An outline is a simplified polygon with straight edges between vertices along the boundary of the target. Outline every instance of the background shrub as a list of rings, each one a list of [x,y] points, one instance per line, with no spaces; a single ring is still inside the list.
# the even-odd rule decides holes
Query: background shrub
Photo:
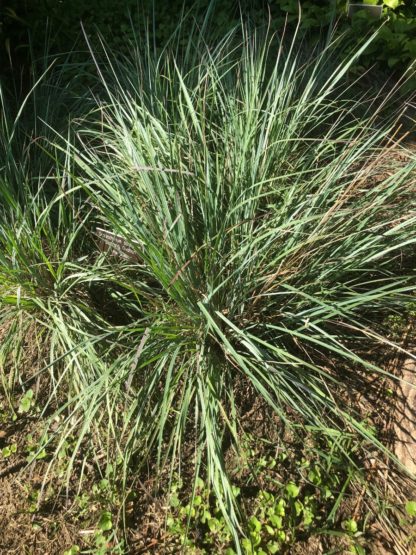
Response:
[[[213,12],[213,27],[219,36],[225,34],[239,21],[241,11],[244,17],[258,24],[266,22],[270,16],[271,30],[281,30],[286,24],[295,28],[299,17],[299,4],[301,8],[301,30],[314,42],[337,21],[339,31],[346,34],[342,40],[351,42],[351,50],[366,35],[381,23],[362,11],[357,12],[350,21],[346,15],[346,0],[265,0],[258,2],[251,0],[225,0],[221,2],[206,0],[125,0],[116,2],[112,0],[93,0],[87,3],[81,0],[37,0],[31,1],[7,0],[0,12],[0,51],[2,58],[2,67],[12,64],[15,70],[28,63],[31,48],[37,57],[44,54],[45,43],[49,45],[49,53],[65,52],[72,50],[80,35],[82,22],[87,33],[94,36],[98,28],[113,49],[128,51],[130,41],[149,36],[155,45],[163,45],[172,34],[183,14],[191,10],[193,17],[201,21],[208,12]],[[375,64],[385,71],[401,72],[416,59],[416,6],[412,0],[365,0],[369,4],[383,4],[382,21],[384,25],[379,36],[357,62],[356,69],[360,70]]]

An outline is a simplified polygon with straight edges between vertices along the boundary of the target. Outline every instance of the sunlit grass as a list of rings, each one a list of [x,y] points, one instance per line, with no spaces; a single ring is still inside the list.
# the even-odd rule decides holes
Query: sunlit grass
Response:
[[[107,402],[113,406],[116,393],[129,407],[122,417],[127,444],[122,442],[126,464],[134,453],[143,463],[156,447],[159,463],[178,464],[183,444],[195,443],[194,467],[204,462],[213,488],[230,523],[236,528],[238,520],[231,487],[224,471],[223,437],[230,436],[237,450],[242,416],[235,395],[246,381],[288,425],[294,411],[304,421],[323,428],[351,429],[381,451],[385,449],[373,429],[364,424],[356,407],[349,407],[342,392],[344,383],[356,391],[365,386],[366,377],[385,372],[367,355],[375,349],[400,348],[387,341],[379,324],[385,315],[406,305],[414,292],[415,278],[412,257],[415,240],[415,160],[380,175],[380,168],[389,167],[389,156],[396,142],[389,139],[396,123],[394,117],[383,120],[372,99],[356,98],[344,83],[352,59],[343,61],[331,72],[332,45],[307,63],[301,62],[295,41],[290,45],[248,34],[236,48],[231,37],[212,50],[197,40],[179,65],[167,49],[158,59],[144,51],[139,65],[113,65],[112,73],[98,66],[109,97],[80,125],[74,153],[79,182],[95,206],[99,223],[125,240],[141,262],[127,278],[118,274],[113,281],[128,291],[143,316],[124,330],[125,339],[132,348],[113,364],[113,380],[128,387],[106,389]],[[119,430],[120,417],[113,408],[114,428]]]
[[[22,188],[17,195],[9,175],[13,156],[2,166],[0,238],[0,323],[14,322],[4,349],[14,341],[16,321],[27,327],[31,320],[44,330],[39,340],[47,351],[45,366],[53,384],[51,398],[66,397],[58,410],[61,424],[57,452],[70,433],[79,437],[73,457],[86,439],[105,449],[109,460],[118,460],[125,476],[151,460],[159,470],[192,464],[196,475],[203,466],[238,545],[239,512],[224,464],[224,440],[238,450],[241,433],[244,389],[263,400],[289,426],[303,422],[318,428],[354,432],[358,439],[386,451],[373,428],[364,423],[358,407],[347,405],[346,396],[365,388],[368,377],[385,373],[371,355],[386,349],[403,349],[387,339],[382,323],[387,315],[402,310],[415,294],[415,156],[409,154],[407,163],[391,164],[392,151],[398,149],[395,116],[381,117],[384,101],[354,96],[354,88],[346,85],[348,71],[355,58],[334,62],[339,53],[332,44],[306,61],[294,38],[292,43],[243,31],[241,44],[231,34],[214,48],[193,31],[184,55],[177,59],[169,46],[160,56],[139,48],[132,60],[117,61],[110,55],[96,61],[104,91],[91,113],[46,147],[51,166],[34,185],[27,169],[18,175]],[[107,229],[136,256],[126,260],[100,251],[96,227]],[[104,305],[104,294],[113,300],[111,305]],[[51,179],[56,189],[44,191]]]

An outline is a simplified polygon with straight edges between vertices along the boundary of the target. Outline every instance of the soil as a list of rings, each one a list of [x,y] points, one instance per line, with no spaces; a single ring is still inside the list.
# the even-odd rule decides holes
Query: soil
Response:
[[[401,374],[402,382],[397,384],[397,397],[396,410],[393,423],[395,442],[394,447],[394,451],[398,459],[406,468],[411,473],[416,475],[416,361],[412,359],[406,359],[402,367]]]
[[[85,508],[80,507],[79,498],[85,493],[89,494],[101,478],[91,461],[84,470],[83,483],[79,490],[78,485],[82,469],[81,460],[73,469],[68,489],[65,488],[65,476],[56,471],[44,480],[48,473],[48,458],[37,460],[30,464],[26,463],[28,436],[36,437],[43,424],[42,419],[33,419],[20,415],[16,423],[11,426],[3,425],[0,429],[0,450],[6,445],[17,444],[16,452],[7,458],[0,457],[0,530],[0,554],[61,555],[76,544],[83,549],[92,549],[91,553],[99,553],[94,546],[101,509],[109,506],[99,497],[91,497]],[[180,553],[180,549],[165,532],[166,502],[163,493],[155,493],[151,473],[141,481],[137,479],[128,488],[136,494],[126,505],[127,536],[129,548],[127,553],[148,555]],[[365,542],[367,553],[374,555],[410,555],[416,552],[406,547],[409,537],[409,530],[404,527],[399,536],[391,534],[382,522],[375,520],[367,530]],[[301,555],[350,554],[348,541],[340,537],[322,536],[312,536],[305,541],[296,543],[287,554]],[[345,514],[353,514],[359,522],[368,509],[361,490],[357,489],[348,498],[347,504],[344,508]],[[253,430],[260,426],[262,434],[271,422],[261,406],[255,412],[247,411],[248,426]],[[404,479],[400,478],[403,488],[410,486]],[[117,550],[112,551],[110,543],[107,554],[116,554]],[[120,504],[117,498],[113,503],[114,509]],[[409,499],[409,491],[404,491],[404,498]],[[292,439],[286,435],[285,440],[289,445]],[[389,497],[394,497],[398,494],[394,490]],[[401,527],[398,516],[397,531]],[[121,526],[121,521],[113,527]]]

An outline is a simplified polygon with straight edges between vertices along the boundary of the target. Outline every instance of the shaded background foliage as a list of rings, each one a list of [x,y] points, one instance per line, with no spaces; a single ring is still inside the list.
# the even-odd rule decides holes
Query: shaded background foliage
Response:
[[[76,44],[85,49],[85,41],[77,41],[81,33],[81,20],[87,33],[93,36],[98,28],[112,47],[126,52],[129,47],[129,41],[149,35],[156,46],[161,46],[170,37],[183,13],[192,10],[192,17],[202,20],[209,9],[213,11],[212,19],[216,32],[223,34],[238,22],[241,16],[260,24],[270,17],[272,29],[281,29],[286,21],[291,25],[296,25],[300,6],[302,13],[301,28],[309,38],[315,39],[337,19],[339,31],[346,32],[345,40],[351,41],[351,47],[380,22],[369,17],[365,11],[358,12],[351,20],[346,17],[346,0],[215,0],[94,0],[87,2],[83,0],[5,0],[0,12],[0,48],[2,73],[9,71],[16,75],[29,64],[29,59],[45,57],[45,44],[49,54],[68,52]],[[379,37],[362,58],[362,68],[375,64],[384,70],[403,71],[416,57],[416,2],[412,0],[364,0],[370,4],[382,4],[384,25]]]

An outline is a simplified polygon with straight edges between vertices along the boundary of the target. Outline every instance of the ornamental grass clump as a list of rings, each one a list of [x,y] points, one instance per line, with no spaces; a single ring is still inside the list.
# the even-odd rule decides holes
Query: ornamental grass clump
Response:
[[[238,518],[224,464],[223,442],[231,442],[237,449],[242,428],[242,398],[251,405],[255,397],[261,398],[287,425],[297,419],[318,427],[351,430],[380,451],[386,450],[373,429],[363,423],[359,408],[351,399],[366,388],[370,378],[386,373],[373,356],[386,349],[404,350],[387,339],[382,323],[387,314],[401,311],[415,294],[415,156],[409,152],[406,163],[395,163],[394,152],[402,148],[396,133],[397,115],[380,117],[387,100],[361,97],[347,80],[349,68],[356,58],[333,63],[337,48],[332,44],[306,61],[293,42],[243,32],[243,40],[237,44],[232,34],[212,49],[194,35],[179,61],[167,47],[159,57],[145,50],[132,61],[96,63],[108,96],[77,129],[78,143],[73,149],[79,182],[96,209],[97,225],[117,235],[136,253],[138,261],[112,279],[123,289],[141,315],[124,329],[125,352],[113,365],[114,381],[127,386],[118,388],[119,402],[128,407],[123,415],[123,432],[113,430],[123,446],[126,460],[135,453],[140,461],[156,451],[158,462],[178,463],[184,445],[194,444],[196,469],[203,462],[229,522],[236,526]],[[116,389],[107,390],[104,381],[101,386],[113,403]]]
[[[225,446],[237,448],[244,429],[243,411],[260,399],[288,426],[306,423],[322,430],[347,430],[379,452],[388,452],[373,427],[364,422],[360,406],[353,401],[377,375],[389,376],[374,354],[405,348],[389,340],[382,321],[390,314],[399,313],[415,297],[415,155],[400,145],[396,114],[381,117],[389,97],[367,98],[348,79],[348,71],[366,45],[352,59],[342,59],[334,43],[307,58],[296,42],[243,31],[241,41],[232,33],[213,47],[194,31],[179,53],[170,45],[158,56],[146,47],[123,61],[110,54],[96,65],[105,91],[88,117],[76,121],[73,142],[60,144],[71,159],[70,186],[65,189],[65,199],[73,195],[92,210],[85,228],[93,234],[98,227],[113,235],[118,245],[87,259],[88,279],[101,283],[118,303],[117,341],[111,356],[101,355],[99,325],[86,317],[84,325],[96,326],[96,340],[89,339],[94,361],[79,373],[83,383],[72,406],[74,422],[80,422],[76,411],[85,411],[79,442],[88,434],[90,423],[106,428],[99,442],[112,441],[125,472],[152,460],[158,468],[192,465],[197,475],[202,465],[238,545],[239,513],[225,464]],[[400,151],[407,162],[396,162],[395,151]],[[99,313],[108,326],[111,314]]]
[[[51,408],[63,412],[68,402],[72,405],[77,402],[78,394],[91,384],[95,372],[102,376],[101,362],[103,350],[107,353],[112,345],[105,341],[113,333],[107,322],[99,317],[90,293],[91,286],[97,279],[99,260],[94,256],[94,272],[89,261],[89,236],[85,233],[92,207],[84,207],[84,200],[72,193],[69,200],[65,191],[72,188],[69,151],[63,155],[51,146],[45,135],[52,132],[48,125],[57,123],[54,111],[60,111],[59,123],[63,126],[62,111],[67,116],[68,96],[56,94],[52,87],[38,81],[34,88],[17,109],[8,95],[0,87],[0,367],[1,393],[8,402],[2,405],[16,415],[16,399],[19,394],[33,389],[47,397],[42,407],[42,414],[51,414]],[[43,104],[38,108],[34,92],[39,85]],[[98,355],[93,346],[99,343],[101,351]],[[47,120],[37,118],[39,110]],[[73,418],[71,428],[78,426]],[[101,264],[104,275],[106,264]]]

